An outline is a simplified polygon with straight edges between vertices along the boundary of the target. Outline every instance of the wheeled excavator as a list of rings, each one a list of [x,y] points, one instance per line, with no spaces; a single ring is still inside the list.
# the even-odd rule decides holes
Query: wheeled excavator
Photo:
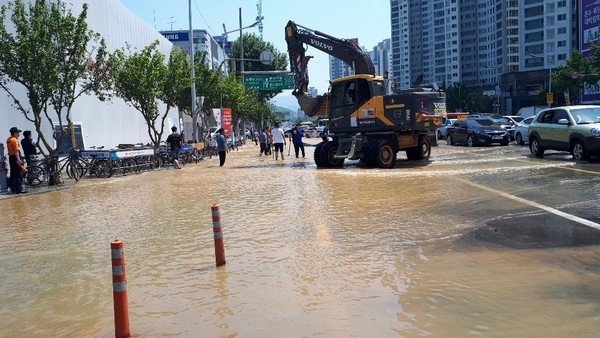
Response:
[[[415,88],[397,91],[387,95],[388,80],[384,77],[375,75],[375,68],[369,56],[350,40],[337,38],[321,32],[309,29],[289,20],[285,28],[285,34],[292,73],[296,76],[294,89],[292,93],[297,99],[301,108],[308,116],[322,117],[329,119],[330,140],[319,143],[315,148],[314,159],[317,166],[324,168],[342,167],[345,159],[362,161],[367,167],[390,168],[394,166],[399,151],[406,151],[408,160],[428,160],[431,153],[431,137],[435,138],[437,128],[446,112],[445,92],[431,88]],[[331,80],[329,90],[326,94],[313,97],[308,94],[309,79],[307,65],[312,56],[306,55],[305,44],[346,62],[354,71],[355,75]]]

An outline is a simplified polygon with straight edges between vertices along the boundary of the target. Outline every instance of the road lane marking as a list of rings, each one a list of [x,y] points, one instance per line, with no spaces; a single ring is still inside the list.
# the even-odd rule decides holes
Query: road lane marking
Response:
[[[555,166],[562,169],[576,171],[584,173],[596,175],[600,175],[600,172],[587,170],[582,169],[578,169],[571,166]],[[520,159],[516,159],[516,161],[527,163],[532,163],[532,162],[536,163],[538,162],[532,161],[528,161]],[[572,165],[575,165],[575,163],[572,163]],[[571,162],[566,162],[569,163]]]
[[[572,221],[600,230],[600,224],[591,221],[574,215],[563,212],[554,208],[550,207],[522,198],[491,188],[472,182],[462,178],[457,177],[457,179],[468,184],[478,188],[501,196],[545,211]]]

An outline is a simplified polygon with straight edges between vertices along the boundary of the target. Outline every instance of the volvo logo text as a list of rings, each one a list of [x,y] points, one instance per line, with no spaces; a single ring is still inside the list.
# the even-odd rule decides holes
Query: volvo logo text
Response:
[[[332,52],[333,48],[332,46],[325,43],[311,38],[310,43],[313,45]]]

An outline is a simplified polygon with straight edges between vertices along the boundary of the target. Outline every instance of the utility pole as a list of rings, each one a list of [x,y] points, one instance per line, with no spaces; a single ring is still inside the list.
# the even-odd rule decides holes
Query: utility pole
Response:
[[[197,125],[197,119],[196,98],[195,73],[195,67],[194,54],[195,50],[194,45],[194,33],[192,23],[192,0],[189,0],[189,35],[190,47],[189,45],[191,68],[191,75],[190,73],[192,83],[191,84],[191,110],[193,126],[192,137],[196,142],[199,140],[197,133],[198,130]]]

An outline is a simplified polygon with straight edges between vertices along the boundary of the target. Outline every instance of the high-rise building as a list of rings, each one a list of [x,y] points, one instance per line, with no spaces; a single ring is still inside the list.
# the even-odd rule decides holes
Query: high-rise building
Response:
[[[227,57],[221,44],[215,39],[204,29],[194,29],[193,32],[194,52],[206,52],[206,59],[205,61],[211,69],[217,69]],[[170,41],[177,47],[185,51],[189,54],[190,50],[189,30],[179,30],[177,31],[161,31],[160,33]]]
[[[331,80],[347,76],[353,75],[354,73],[352,67],[345,62],[341,60],[330,55],[329,58],[329,64],[330,78]],[[352,39],[347,39],[357,46],[359,46],[358,38],[350,38]]]
[[[431,1],[409,0],[391,0],[392,52],[393,73],[397,80],[400,89],[427,83],[451,83],[460,81],[459,42],[459,8],[456,0],[435,0]]]
[[[509,103],[512,94],[516,94],[519,84],[514,74],[528,71],[550,69],[566,63],[577,43],[577,0],[433,0],[429,1],[415,0],[391,0],[392,52],[393,73],[401,89],[420,84],[436,83],[448,85],[459,82],[467,87],[481,88],[482,93],[501,97]]]
[[[391,68],[391,55],[392,57],[391,48],[391,39],[385,39],[374,46],[372,51],[368,52],[369,55],[374,64],[375,68],[375,73],[382,76],[393,71],[389,68]]]
[[[519,38],[522,48],[520,70],[525,71],[539,69],[550,69],[565,64],[567,59],[571,57],[571,51],[578,46],[576,33],[572,28],[576,22],[574,1],[560,0],[550,1],[525,1],[519,16],[521,24]]]
[[[383,76],[385,75],[386,71],[391,72],[391,39],[385,39],[377,44],[371,51],[366,51],[374,65],[375,69],[375,74]],[[329,55],[330,71],[330,79],[334,79],[346,76],[354,75],[354,72],[351,66],[339,59]],[[348,39],[357,46],[360,46],[357,38]],[[364,46],[362,49],[365,50]]]

